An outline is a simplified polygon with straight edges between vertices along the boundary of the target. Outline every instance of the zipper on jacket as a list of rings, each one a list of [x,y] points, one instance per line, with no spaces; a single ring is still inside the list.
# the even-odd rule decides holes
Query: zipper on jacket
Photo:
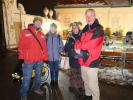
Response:
[[[29,49],[26,55],[26,56],[29,60]]]
[[[53,42],[53,35],[52,38],[52,50],[53,60],[54,62],[54,53]]]

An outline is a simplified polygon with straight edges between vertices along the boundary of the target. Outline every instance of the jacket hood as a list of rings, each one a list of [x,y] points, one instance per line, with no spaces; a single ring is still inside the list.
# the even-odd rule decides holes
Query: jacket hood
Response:
[[[33,30],[31,31],[36,32],[36,30],[34,26],[34,24],[28,24],[28,29]],[[41,31],[42,29],[41,28],[37,31]]]
[[[98,20],[97,18],[91,26],[91,28],[93,28],[99,25],[100,25]]]

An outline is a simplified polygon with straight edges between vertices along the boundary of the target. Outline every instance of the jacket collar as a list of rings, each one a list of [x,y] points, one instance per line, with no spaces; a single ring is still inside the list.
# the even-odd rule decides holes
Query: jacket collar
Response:
[[[49,34],[51,36],[58,36],[58,33],[52,34],[50,31],[46,34]]]
[[[81,33],[87,32],[87,31],[92,29],[95,28],[95,27],[100,25],[98,20],[96,19],[92,25],[88,25],[88,23],[84,28]]]
[[[34,24],[29,24],[28,26],[28,30],[29,28],[32,32],[37,33],[35,32],[40,32],[41,30],[41,29],[37,31],[36,30],[34,27]]]

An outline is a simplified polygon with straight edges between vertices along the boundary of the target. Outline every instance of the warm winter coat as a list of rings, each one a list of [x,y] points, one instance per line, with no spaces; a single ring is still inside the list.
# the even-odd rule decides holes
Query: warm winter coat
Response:
[[[18,49],[19,59],[24,59],[25,63],[38,62],[36,61],[48,60],[48,50],[46,44],[45,35],[40,31],[36,31],[34,27],[33,28],[33,24],[29,24],[28,27],[28,29],[26,29],[22,30],[19,42]],[[43,48],[43,52],[39,44],[36,40],[32,34],[29,30],[29,29],[33,32],[34,32],[37,37],[39,40]]]
[[[80,68],[80,64],[78,62],[78,58],[76,58],[77,54],[74,49],[74,45],[76,40],[79,40],[79,34],[76,34],[72,33],[72,34],[67,41],[64,48],[65,52],[68,53],[69,61],[70,67],[73,68]]]
[[[86,25],[81,34],[81,36],[80,41],[76,41],[75,45],[75,49],[80,49],[82,54],[84,55],[82,56],[79,57],[79,62],[81,66],[92,67],[97,67],[99,62],[99,58],[101,53],[102,46],[104,38],[104,33],[103,28],[99,23],[97,19],[96,19],[94,23],[90,26],[91,25]]]
[[[47,43],[48,53],[49,61],[59,61],[60,59],[60,54],[62,51],[64,46],[63,43],[61,36],[58,34],[53,34],[49,32],[46,34],[46,39]]]

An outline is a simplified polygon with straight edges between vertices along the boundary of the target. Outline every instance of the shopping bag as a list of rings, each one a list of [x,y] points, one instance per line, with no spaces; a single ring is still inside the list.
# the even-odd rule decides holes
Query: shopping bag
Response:
[[[61,69],[65,69],[65,70],[70,68],[69,61],[69,57],[66,57],[62,56],[61,59],[60,63],[60,67]]]
[[[63,56],[62,55],[59,66],[62,70],[63,69],[65,61],[65,57]]]

